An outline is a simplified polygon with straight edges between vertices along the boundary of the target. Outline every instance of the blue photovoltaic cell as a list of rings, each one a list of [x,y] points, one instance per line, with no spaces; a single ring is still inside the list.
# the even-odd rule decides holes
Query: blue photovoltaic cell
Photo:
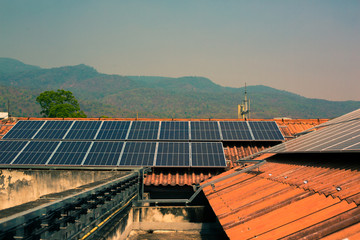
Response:
[[[124,142],[94,142],[91,149],[88,154],[84,163],[84,165],[109,166],[109,165],[114,166],[116,166],[123,146]]]
[[[50,160],[48,164],[51,165],[81,165],[86,153],[88,150],[91,143],[92,142],[62,142],[61,144],[53,156]]]
[[[96,138],[96,139],[105,140],[124,140],[126,137],[129,128],[130,122],[131,121],[104,121],[102,126]]]
[[[223,140],[253,140],[248,126],[246,122],[234,121],[229,122],[221,121],[220,124]]]
[[[263,121],[250,121],[247,123],[249,123],[251,130],[254,136],[255,140],[275,140],[280,141],[284,140],[284,138],[279,129],[276,123],[277,122]]]
[[[223,149],[222,143],[218,142],[211,142],[209,143],[191,143],[192,161],[192,166],[199,167],[226,167],[226,162],[224,154]]]
[[[73,122],[74,121],[47,121],[43,127],[41,129],[36,135],[34,138],[35,139],[48,139],[57,140],[62,139],[69,128]]]
[[[158,146],[158,149],[156,162],[155,166],[190,166],[189,151],[189,143],[173,143],[175,142],[170,143],[160,142]]]
[[[94,139],[95,136],[98,130],[101,123],[100,121],[76,121],[66,136],[65,139],[75,140],[89,140]]]
[[[23,148],[26,144],[28,142],[24,141],[0,141],[0,164],[10,164],[14,158]]]
[[[34,135],[40,128],[44,123],[44,121],[20,121],[2,138],[5,139],[31,139]]]
[[[155,142],[127,142],[125,146],[124,152],[121,159],[120,164],[120,165],[125,166],[153,166],[156,144]]]
[[[156,140],[157,138],[159,127],[159,122],[157,121],[134,121],[132,124],[129,134],[128,139],[135,140]]]
[[[59,143],[60,142],[44,142],[40,141],[42,142],[30,142],[13,163],[14,164],[32,165],[45,164],[56,147]]]
[[[173,121],[165,121],[161,122],[161,128],[160,135],[159,139],[164,140],[189,140],[189,126],[188,122],[182,121],[177,122]]]
[[[217,122],[213,121],[208,121],[210,122],[191,122],[191,139],[194,140],[221,140],[220,134]]]

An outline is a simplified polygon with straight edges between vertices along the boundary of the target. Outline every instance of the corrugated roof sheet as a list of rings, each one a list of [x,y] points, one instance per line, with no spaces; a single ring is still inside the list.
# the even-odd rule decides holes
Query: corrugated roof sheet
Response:
[[[356,168],[335,168],[305,164],[293,164],[268,162],[255,171],[240,174],[204,188],[204,192],[224,229],[230,239],[299,239],[309,236],[313,237],[305,239],[317,239],[327,235],[334,234],[340,230],[344,231],[343,235],[349,236],[360,227],[356,226],[348,230],[341,230],[360,222],[360,209],[358,205],[360,201],[360,188],[358,182],[360,178],[360,174]],[[236,170],[232,170],[215,177],[216,178],[230,174]]]

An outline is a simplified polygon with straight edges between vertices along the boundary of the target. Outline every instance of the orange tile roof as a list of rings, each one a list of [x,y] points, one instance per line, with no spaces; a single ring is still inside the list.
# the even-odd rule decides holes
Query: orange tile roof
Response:
[[[259,167],[259,171],[255,170],[248,173],[242,173],[204,188],[204,192],[224,229],[230,239],[277,239],[281,238],[288,239],[299,239],[306,236],[312,236],[317,239],[346,228],[360,221],[360,188],[357,183],[360,179],[359,165],[351,169],[326,167],[319,165],[278,163],[274,162],[269,162]],[[235,168],[216,177],[210,180],[217,179],[235,172]],[[348,236],[360,228],[359,225],[342,234]]]
[[[286,139],[292,138],[295,134],[305,131],[314,127],[320,124],[324,123],[328,121],[328,119],[289,119],[285,120],[281,119],[277,119],[275,120],[283,134]]]
[[[0,139],[14,126],[16,122],[9,121],[5,120],[3,120],[0,124]]]
[[[188,185],[188,186],[200,184],[202,182],[213,177],[224,171],[217,169],[193,169],[189,170],[185,169],[156,169],[156,168],[152,170],[152,173],[146,174],[144,178],[144,184],[147,186],[153,185],[154,186],[183,186]]]
[[[329,240],[348,239],[360,239],[360,223],[358,223],[351,226],[349,227],[341,230],[335,233],[333,233],[321,239],[324,240]]]

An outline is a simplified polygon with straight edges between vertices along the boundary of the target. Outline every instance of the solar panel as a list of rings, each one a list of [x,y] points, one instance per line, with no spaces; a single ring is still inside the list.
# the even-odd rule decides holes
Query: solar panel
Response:
[[[124,142],[94,142],[89,152],[83,165],[93,165],[102,166],[107,165],[116,166],[119,159]]]
[[[203,142],[199,143],[191,143],[192,162],[192,166],[199,167],[226,167],[226,162],[224,153],[222,143],[218,142]]]
[[[61,142],[61,143],[56,151],[48,163],[50,165],[81,165],[82,162],[88,150],[91,143],[92,142]]]
[[[154,158],[155,154],[156,144],[155,142],[127,142],[125,146],[123,154],[120,161],[120,165],[125,166],[153,166],[154,164]]]
[[[126,137],[129,128],[130,122],[131,121],[104,121],[100,130],[96,138],[96,139],[103,140],[124,140]]]
[[[349,151],[350,150],[359,151],[360,149],[360,143],[356,143],[358,144],[355,144],[346,148],[345,150]]]
[[[74,121],[47,121],[43,127],[41,129],[35,136],[34,139],[48,139],[57,140],[62,139],[69,128],[73,122]]]
[[[315,131],[308,133],[297,138],[283,143],[266,150],[265,152],[280,153],[305,152],[359,152],[360,150],[360,109],[340,117],[338,119],[334,119],[329,125],[321,124],[323,127]]]
[[[159,139],[164,140],[188,140],[189,138],[189,122],[181,121],[178,122],[174,121],[165,121],[161,122],[161,128],[160,135]]]
[[[338,139],[338,142],[335,144],[326,148],[323,149],[325,150],[353,150],[360,149],[359,147],[360,141],[360,133],[358,136],[349,138]]]
[[[55,149],[59,142],[39,142],[33,141],[35,142],[30,142],[17,158],[15,160],[12,164],[23,164],[30,165],[45,164]]]
[[[190,166],[189,145],[189,143],[170,143],[160,142],[158,145],[157,157],[156,162],[156,166]]]
[[[327,130],[324,129],[321,139],[316,138],[314,143],[309,146],[310,143],[306,145],[300,144],[297,146],[299,150],[313,151],[332,150],[341,150],[347,147],[359,142],[358,140],[360,136],[360,124],[355,122],[351,122],[350,124],[347,124],[347,127],[341,127],[340,125],[331,127]],[[329,130],[340,131],[339,134],[334,134],[335,133]]]
[[[44,123],[46,121],[19,121],[16,125],[12,127],[10,131],[2,138],[4,139],[31,139],[34,135],[40,128]]]
[[[0,141],[0,164],[10,164],[18,153],[22,150],[27,143],[26,141]]]
[[[131,128],[129,134],[128,139],[137,140],[153,140],[157,139],[159,131],[159,122],[153,121],[134,121],[131,126]]]
[[[99,121],[75,121],[75,122],[66,136],[65,139],[74,140],[89,140],[94,139],[95,136],[100,126],[101,122]]]
[[[330,120],[319,125],[317,126],[326,126],[335,124],[340,123],[344,123],[350,121],[357,121],[359,118],[360,113],[360,109],[353,111],[349,113],[345,114],[341,116]]]
[[[250,128],[255,140],[271,140],[280,141],[284,140],[284,138],[276,123],[277,122],[269,121],[248,121]]]
[[[215,121],[202,122],[198,121],[200,122],[191,122],[191,139],[194,140],[206,140],[204,141],[213,140],[221,140],[219,129],[217,122]]]
[[[158,138],[159,126],[159,122],[157,121],[133,121],[132,124],[129,134],[128,139],[135,140],[155,140]]]
[[[249,128],[247,122],[241,121],[221,121],[220,123],[223,140],[254,140],[252,136]]]

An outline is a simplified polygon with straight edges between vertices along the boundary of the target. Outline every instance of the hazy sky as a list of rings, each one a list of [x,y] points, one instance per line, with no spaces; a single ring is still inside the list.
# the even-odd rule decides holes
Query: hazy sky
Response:
[[[327,0],[299,0],[295,1],[283,0],[244,1],[180,0],[107,1],[89,0],[0,0],[0,57],[11,57],[30,64],[48,68],[83,63],[94,67],[100,72],[111,74],[130,75],[148,75],[178,77],[183,76],[204,76],[223,86],[242,87],[245,82],[249,85],[264,85],[293,92],[308,97],[332,100],[360,100],[360,0],[337,1]]]

